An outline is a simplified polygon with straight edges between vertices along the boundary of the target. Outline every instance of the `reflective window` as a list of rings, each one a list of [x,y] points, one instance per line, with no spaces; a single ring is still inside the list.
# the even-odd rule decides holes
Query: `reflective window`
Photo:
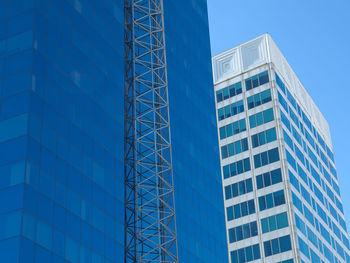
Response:
[[[261,219],[262,231],[264,233],[265,233],[279,229],[284,228],[288,226],[288,217],[286,212],[279,214],[268,217]]]
[[[250,138],[252,139],[252,144],[253,148],[269,143],[276,140],[277,138],[276,133],[276,129],[274,128],[272,128],[254,135]]]
[[[264,196],[259,197],[258,202],[259,200],[259,210],[262,211],[277,206],[284,204],[285,204],[284,190],[281,190]]]
[[[250,178],[245,180],[244,180],[225,187],[225,198],[226,200],[232,198],[248,193],[253,191],[252,183],[252,179]]]
[[[276,82],[279,87],[284,94],[286,93],[286,89],[285,85],[281,79],[278,75],[279,74],[275,73]]]
[[[279,102],[285,110],[288,114],[288,104],[286,100],[284,98],[278,90],[278,98]]]
[[[266,110],[250,116],[249,117],[250,128],[253,128],[269,122],[273,120],[274,120],[273,108]]]
[[[269,82],[268,70],[264,72],[259,74],[245,80],[245,82],[246,90],[248,91],[259,86]]]
[[[280,167],[279,169],[273,170],[260,175],[258,175],[256,176],[257,188],[260,189],[264,187],[265,187],[282,182],[282,175]]]
[[[219,131],[220,139],[224,139],[231,136],[235,135],[241,132],[246,131],[246,123],[245,119],[241,119],[241,120],[234,122],[220,128]]]
[[[253,108],[271,101],[272,100],[271,96],[271,92],[270,89],[269,89],[262,92],[251,96],[247,98],[248,109],[252,109]]]
[[[216,91],[216,96],[217,102],[220,102],[227,99],[235,96],[242,93],[242,86],[241,82],[239,82],[223,89]]]
[[[239,140],[230,144],[222,146],[221,149],[222,159],[228,158],[229,157],[240,153],[248,150],[248,143],[247,138],[246,138]]]
[[[257,245],[250,246],[236,250],[230,252],[231,256],[231,263],[242,263],[249,262],[255,260],[260,259],[261,255],[260,254],[260,249],[259,244],[255,244]]]
[[[237,102],[230,105],[228,105],[222,108],[218,109],[218,117],[219,121],[225,119],[243,112],[244,110],[243,100],[241,100]]]
[[[226,208],[227,216],[227,220],[229,221],[248,215],[255,213],[255,208],[254,199],[234,205]]]
[[[286,236],[285,236],[274,239],[264,242],[264,247],[265,257],[269,257],[269,256],[285,252],[291,250],[291,243],[290,236],[288,235]]]
[[[274,149],[254,155],[254,164],[255,168],[258,168],[263,166],[274,162],[279,161],[279,157],[278,148],[274,148]]]
[[[230,177],[232,177],[244,172],[250,171],[251,167],[250,166],[250,160],[249,158],[245,158],[245,159],[232,163],[223,167],[223,171],[224,179],[226,179]]]
[[[229,242],[232,243],[245,239],[256,236],[258,235],[257,224],[257,222],[255,221],[250,223],[249,223],[236,227],[229,229]]]

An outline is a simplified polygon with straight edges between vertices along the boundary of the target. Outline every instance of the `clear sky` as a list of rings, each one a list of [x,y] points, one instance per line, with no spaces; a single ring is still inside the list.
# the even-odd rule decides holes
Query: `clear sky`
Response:
[[[245,0],[208,0],[208,5],[212,54],[215,55],[267,32],[270,34],[325,117],[330,127],[342,197],[348,229],[350,228],[350,85],[350,0],[344,0]]]

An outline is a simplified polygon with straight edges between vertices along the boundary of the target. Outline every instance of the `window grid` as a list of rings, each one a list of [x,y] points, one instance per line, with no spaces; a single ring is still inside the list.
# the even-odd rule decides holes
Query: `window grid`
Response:
[[[253,191],[252,180],[251,178],[245,180],[226,186],[225,187],[225,198],[226,200],[242,195]]]
[[[225,179],[236,176],[237,175],[251,170],[250,161],[249,157],[238,161],[225,166],[223,168],[224,179]]]
[[[273,170],[256,176],[256,178],[257,188],[259,189],[282,182],[282,173],[280,168]]]
[[[276,140],[277,139],[276,130],[275,128],[272,128],[256,134],[255,134],[251,136],[252,142],[252,147],[255,148],[260,146],[271,142]]]
[[[271,90],[269,89],[264,91],[253,95],[247,98],[248,109],[252,109],[253,108],[269,102],[272,100],[271,94]]]
[[[285,213],[282,213],[268,217],[261,219],[262,234],[263,233],[265,233],[273,231],[284,228],[288,226],[288,219],[287,212],[283,212]]]
[[[253,214],[256,212],[255,208],[254,199],[234,205],[226,208],[227,214],[227,220],[230,221],[252,214]]]
[[[234,103],[226,106],[222,108],[218,109],[218,117],[219,121],[223,120],[232,116],[234,116],[245,111],[244,110],[243,100],[241,100],[239,101]]]
[[[244,131],[246,131],[246,121],[245,119],[241,119],[241,120],[231,123],[220,128],[219,131],[220,139],[224,139],[240,133]]]
[[[248,238],[253,237],[258,235],[257,221],[255,221],[250,223],[249,223],[239,226],[229,229],[229,242],[232,243],[240,241]]]
[[[247,138],[245,138],[237,141],[221,147],[222,159],[224,159],[248,150],[248,142]]]
[[[316,197],[322,202],[323,197],[320,191],[315,184],[313,188],[312,187],[313,184],[308,183],[309,180],[306,175],[298,164],[298,171],[299,175],[305,182],[310,187],[311,191],[315,193]],[[318,175],[315,177],[316,181],[320,183],[319,176],[315,170],[309,164],[306,158],[305,161],[303,155],[299,149],[295,149],[298,158],[304,165],[309,171],[313,171],[313,175]],[[305,130],[304,130],[308,142],[316,148],[323,163],[326,164],[325,156],[321,150],[320,151],[318,147],[311,135]],[[332,205],[328,204],[328,209],[335,220],[338,221],[344,230],[346,229],[346,225],[341,221],[343,221],[340,216],[335,210]],[[327,180],[333,187],[336,193],[339,193],[335,190],[338,186],[333,181],[327,172],[321,164],[321,170]],[[337,203],[338,199],[334,195],[327,185],[324,184],[323,187],[327,194],[333,202],[333,203]],[[306,151],[311,159],[317,167],[320,163],[312,152],[308,146]],[[293,136],[298,142],[300,144],[302,143],[299,135],[292,124]],[[322,208],[320,208],[317,203],[317,208],[318,206],[317,212],[324,221],[327,220]],[[305,191],[301,194],[303,194],[305,200],[309,200],[311,206],[314,202],[313,198],[311,204],[310,199],[305,196]],[[329,226],[331,231],[333,228],[333,233],[338,236],[336,228]],[[346,244],[346,239],[345,241],[340,238],[345,246]],[[310,213],[307,213],[310,221],[311,219]],[[294,182],[294,186],[297,187],[297,186]],[[286,134],[284,130],[284,136]],[[316,211],[316,208],[313,209]],[[340,208],[342,207],[340,204]],[[342,209],[339,210],[342,211]]]
[[[246,90],[248,91],[252,89],[262,85],[269,82],[269,80],[268,71],[264,71],[266,72],[263,72],[245,80],[245,82]]]
[[[250,128],[254,128],[263,124],[270,122],[274,120],[274,116],[273,109],[271,108],[266,110],[255,114],[250,116],[249,117]]]
[[[255,245],[242,248],[238,250],[231,251],[231,263],[243,263],[248,262],[259,259],[261,257],[259,244],[255,244]]]
[[[259,206],[259,210],[262,211],[275,207],[281,205],[285,204],[285,201],[284,190],[279,190],[281,191],[276,191],[276,192],[265,195],[258,198]]]
[[[218,103],[227,99],[233,97],[242,93],[242,86],[241,81],[230,86],[217,91],[216,90],[216,95],[217,103]]]
[[[270,256],[288,251],[292,249],[290,237],[291,236],[287,235],[282,237],[277,238],[267,241],[264,242],[264,247],[265,257],[269,257]]]
[[[278,148],[275,148],[270,150],[254,155],[254,164],[255,168],[258,168],[274,162],[276,162],[280,160],[279,155]]]

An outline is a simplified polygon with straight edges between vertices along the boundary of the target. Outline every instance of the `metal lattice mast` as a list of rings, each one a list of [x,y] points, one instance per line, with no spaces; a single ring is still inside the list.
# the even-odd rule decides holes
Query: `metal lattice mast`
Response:
[[[167,76],[163,8],[163,0],[124,0],[125,20],[125,98],[124,102],[125,116],[125,140],[124,144],[125,160],[125,262],[160,262],[164,263],[178,262],[173,179],[172,170]]]

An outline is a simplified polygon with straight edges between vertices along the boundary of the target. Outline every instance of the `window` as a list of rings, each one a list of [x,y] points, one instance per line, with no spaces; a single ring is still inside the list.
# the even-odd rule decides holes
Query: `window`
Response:
[[[301,189],[301,192],[304,199],[306,201],[311,205],[309,206],[313,205],[311,203],[311,197],[308,191],[304,188],[302,184],[300,185]]]
[[[325,244],[323,247],[324,251],[324,254],[326,258],[327,258],[329,262],[334,262],[333,253],[328,248]]]
[[[344,259],[345,259],[344,256],[344,250],[337,241],[335,241],[335,245],[337,250],[338,255],[342,257]]]
[[[315,225],[314,221],[314,217],[311,211],[303,204],[304,211],[304,215],[306,218],[311,224],[312,225],[314,226]]]
[[[264,84],[268,82],[269,82],[268,70],[264,72],[259,74],[245,80],[246,90],[248,91],[259,86]]]
[[[292,126],[292,130],[293,136],[302,148],[303,145],[302,140],[300,135],[296,129],[295,130],[294,126]]]
[[[311,262],[316,263],[321,263],[321,260],[319,256],[310,248],[311,260]],[[317,245],[316,246],[317,248]]]
[[[323,205],[324,203],[324,198],[322,193],[320,189],[314,184],[313,185],[314,192],[316,196],[319,200],[320,200]]]
[[[317,237],[315,233],[314,235],[314,232],[307,226],[306,225],[307,230],[307,234],[309,241],[310,241],[316,246],[314,247],[318,247]]]
[[[336,170],[331,163],[329,166],[329,168],[334,177],[337,178],[337,174]]]
[[[252,144],[253,148],[269,143],[276,140],[277,138],[276,133],[276,129],[274,128],[272,128],[254,135],[252,137]]]
[[[293,191],[292,192],[292,201],[295,207],[303,214],[302,203],[300,199],[295,195]]]
[[[350,244],[349,239],[343,234],[345,233],[341,233],[344,246],[345,245],[350,251]]]
[[[294,150],[293,140],[291,138],[285,130],[283,128],[283,134],[284,140],[286,143],[290,148],[290,149]]]
[[[275,230],[284,228],[288,226],[288,217],[286,212],[264,218],[261,220],[262,232],[265,233],[270,232]]]
[[[225,145],[221,147],[222,159],[228,158],[229,157],[240,153],[248,150],[248,143],[247,138],[243,138],[245,139],[242,139],[227,145]]]
[[[289,91],[290,90],[286,89],[287,93],[287,98],[293,107],[297,110],[297,105],[296,101],[293,96]]]
[[[302,118],[305,124],[309,129],[311,132],[312,130],[312,126],[310,121],[307,116],[306,116],[304,112],[302,112]]]
[[[295,146],[295,151],[296,155],[303,165],[305,166],[305,160],[304,156],[302,152],[297,146],[296,144]]]
[[[282,111],[283,110],[280,110],[281,118],[282,122],[289,131],[291,130],[291,126],[290,122],[287,117],[286,117]]]
[[[319,169],[322,171],[325,178],[329,183],[330,184],[332,184],[331,176],[330,175],[324,167],[322,166],[323,167]],[[333,199],[332,197],[331,199]]]
[[[323,221],[327,224],[328,224],[327,219],[327,215],[326,213],[321,206],[317,203],[316,202],[317,212],[318,214]]]
[[[297,163],[298,170],[298,174],[300,178],[304,181],[306,185],[308,185],[309,179],[303,168],[300,168],[302,167],[298,164]]]
[[[328,160],[326,156],[325,155],[322,150],[319,151],[321,158],[322,162],[328,167]]]
[[[300,191],[299,182],[298,180],[290,170],[288,170],[289,176],[289,178],[291,183],[295,188],[296,189],[297,189],[299,193]]]
[[[298,236],[298,240],[300,251],[308,258],[310,258],[309,252],[309,248],[307,244],[299,237]]]
[[[251,96],[247,98],[248,105],[248,109],[252,109],[253,108],[271,101],[272,100],[271,96],[271,92],[270,89],[269,89],[262,92]]]
[[[288,150],[286,148],[286,153],[287,161],[292,168],[296,171],[297,171],[296,162],[295,160]]]
[[[341,217],[337,218],[339,219],[339,223],[340,225],[343,229],[343,230],[347,232],[347,227],[346,226],[345,219],[344,221]]]
[[[241,132],[246,131],[246,123],[245,119],[241,119],[241,120],[234,122],[222,127],[219,129],[220,139],[224,139],[233,135],[235,135]]]
[[[314,149],[315,149],[315,142],[311,134],[305,129],[304,132],[305,130],[305,136],[307,140]]]
[[[259,175],[256,177],[257,187],[259,189],[275,184],[282,182],[282,176],[281,169],[275,169],[277,170],[270,171],[263,174]]]
[[[245,172],[250,171],[251,167],[250,166],[250,162],[249,158],[247,158],[230,164],[223,167],[223,171],[224,179],[226,179],[237,175]]]
[[[277,74],[276,72],[275,74],[276,82],[279,87],[284,94],[286,93],[286,89],[285,85],[278,75]]]
[[[313,163],[317,166],[315,167],[318,167],[318,163],[317,158],[310,148],[308,147],[307,146],[308,150],[308,154]]]
[[[284,204],[285,204],[284,190],[282,190],[263,196],[259,197],[259,207],[260,211],[264,211],[264,210]]]
[[[295,213],[294,215],[297,228],[306,236],[306,227],[304,221]]]
[[[273,120],[274,120],[273,108],[266,110],[250,116],[249,117],[250,128],[253,128],[269,122]]]
[[[225,198],[226,200],[232,198],[248,193],[253,191],[252,183],[252,179],[250,178],[245,180],[244,180],[231,185],[226,186],[225,189]]]
[[[255,168],[258,168],[271,163],[275,162],[279,160],[279,157],[278,148],[275,148],[268,151],[260,153],[256,155],[254,155],[254,164]]]
[[[338,198],[335,198],[337,208],[344,214],[343,207],[342,203],[341,202]]]
[[[288,235],[281,237],[264,242],[264,247],[265,257],[269,257],[269,256],[285,252],[291,250],[291,243],[290,236]]]
[[[257,225],[257,221],[255,221],[250,223],[249,223],[236,227],[229,229],[229,242],[232,243],[245,239],[259,235],[258,234]]]
[[[255,244],[257,245],[250,246],[237,250],[231,251],[231,263],[242,263],[249,262],[255,260],[260,259],[261,255],[260,256],[260,251],[259,244]]]
[[[321,179],[319,173],[314,169],[312,165],[310,165],[311,170],[311,174],[318,183],[321,187]]]
[[[255,213],[255,208],[254,199],[234,205],[226,208],[227,216],[227,220],[229,221]]]
[[[278,98],[279,102],[286,111],[288,114],[288,104],[287,102],[280,93],[279,91],[278,94]]]
[[[299,122],[298,117],[294,112],[292,108],[289,108],[289,114],[291,118],[298,128],[299,128]]]
[[[239,101],[230,105],[228,105],[222,108],[218,109],[218,115],[219,121],[230,117],[240,113],[244,111],[243,99]]]
[[[216,96],[217,102],[220,102],[227,99],[235,96],[242,93],[242,86],[241,82],[239,82],[223,89],[216,91]]]
[[[328,157],[333,161],[334,164],[334,156],[332,152],[328,146],[326,146],[327,152]]]

